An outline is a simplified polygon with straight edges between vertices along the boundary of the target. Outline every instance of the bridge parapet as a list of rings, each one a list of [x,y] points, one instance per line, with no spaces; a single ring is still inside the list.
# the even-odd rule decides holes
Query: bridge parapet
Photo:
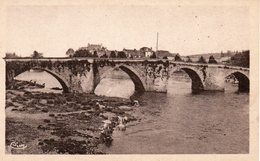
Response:
[[[145,58],[147,59],[139,58],[132,59],[114,58],[99,58],[73,57],[72,58],[66,57],[52,57],[36,58],[38,59],[34,58],[20,57],[22,58],[5,58],[3,59],[7,62],[14,61],[53,61],[51,62],[60,61],[81,61],[86,60],[90,63],[93,63],[94,61],[99,62],[105,61],[112,62],[120,63],[124,63],[147,62],[161,62],[179,65],[195,66],[204,67],[223,68],[227,69],[242,70],[249,71],[249,68],[247,68],[236,66],[230,66],[222,64],[205,64],[201,63],[185,62],[171,60],[163,59],[151,59]]]

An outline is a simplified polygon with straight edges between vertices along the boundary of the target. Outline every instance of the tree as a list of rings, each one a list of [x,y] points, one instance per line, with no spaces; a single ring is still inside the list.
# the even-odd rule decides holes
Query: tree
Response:
[[[34,51],[32,55],[31,56],[31,57],[36,59],[39,58],[43,58],[43,53],[40,53],[36,51]]]
[[[111,51],[111,53],[109,57],[112,58],[116,58],[117,56],[116,57],[116,52],[115,51]]]
[[[92,55],[89,51],[89,50],[84,49],[80,49],[78,50],[77,50],[73,56],[74,57],[92,57]]]
[[[6,53],[5,59],[6,58],[16,58],[20,56],[17,56],[15,52],[13,53]]]
[[[249,68],[250,64],[250,52],[249,50],[245,50],[245,51],[240,52],[231,57],[229,64],[229,65],[238,66],[245,67]]]
[[[73,57],[75,53],[75,51],[71,48],[70,48],[66,51],[66,55],[69,57]]]
[[[183,61],[178,53],[177,55],[176,53],[174,60],[177,61]]]
[[[210,56],[209,59],[208,63],[211,64],[217,64],[217,62],[213,56]]]
[[[220,52],[221,57],[224,57],[224,54],[222,50],[221,49],[221,54]]]
[[[164,56],[163,59],[168,59],[168,57],[166,56]]]
[[[185,62],[192,62],[191,58],[188,56],[187,57],[187,61]]]
[[[155,59],[157,57],[155,52],[152,52],[152,56],[151,54],[150,58]]]
[[[117,57],[120,58],[127,58],[126,53],[122,51],[118,52],[118,53]]]
[[[105,54],[107,53],[103,54],[100,58],[108,58],[107,54]]]
[[[207,63],[204,57],[202,55],[197,62],[198,63],[205,63],[203,64]]]
[[[97,51],[94,51],[93,57],[97,57],[96,58],[98,57]]]

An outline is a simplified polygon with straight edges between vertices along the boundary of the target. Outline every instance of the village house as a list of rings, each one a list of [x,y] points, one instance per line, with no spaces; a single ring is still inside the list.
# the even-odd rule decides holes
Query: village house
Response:
[[[123,52],[125,52],[128,58],[132,58],[130,57],[135,58],[140,58],[144,57],[144,54],[139,51],[140,50],[132,49],[125,49],[124,47]]]
[[[150,48],[146,47],[142,47],[141,49],[140,47],[140,52],[144,54],[144,57],[149,58],[152,56],[153,52],[152,47]]]
[[[169,51],[165,50],[159,50],[156,52],[157,58],[158,58],[162,59],[166,57],[167,57],[167,59],[171,60],[175,59],[173,58],[179,53],[170,53]]]
[[[4,57],[9,58],[14,58],[19,57],[14,53],[6,53],[6,56]]]
[[[89,42],[87,47],[82,47],[78,49],[81,50],[87,50],[92,54],[94,54],[94,52],[98,52],[97,53],[99,57],[103,55],[109,51],[105,48],[107,47],[105,47],[101,44],[91,44]]]

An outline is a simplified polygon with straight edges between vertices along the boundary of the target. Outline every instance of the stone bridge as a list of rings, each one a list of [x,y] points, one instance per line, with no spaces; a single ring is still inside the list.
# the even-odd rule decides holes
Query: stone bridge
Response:
[[[6,88],[12,88],[14,78],[20,74],[31,69],[36,69],[46,71],[58,80],[63,88],[63,92],[84,92],[89,93],[93,92],[101,80],[112,71],[117,68],[122,70],[127,73],[132,80],[135,86],[135,91],[140,92],[148,91],[155,92],[167,92],[168,79],[177,71],[183,70],[188,74],[192,81],[191,89],[195,93],[203,91],[225,91],[224,83],[226,77],[232,74],[236,77],[239,82],[239,91],[244,92],[249,92],[249,69],[247,68],[229,66],[214,64],[206,64],[190,63],[171,61],[163,59],[111,59],[89,58],[47,58],[35,59],[21,58],[9,59],[5,58],[6,64]]]

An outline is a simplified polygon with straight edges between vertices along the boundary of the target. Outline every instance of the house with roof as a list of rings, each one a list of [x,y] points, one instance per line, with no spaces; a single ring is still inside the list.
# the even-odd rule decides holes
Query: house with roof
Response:
[[[7,52],[5,58],[14,58],[19,57],[15,54],[17,53],[12,52],[14,53],[11,53]]]
[[[99,57],[107,53],[109,51],[105,48],[107,47],[105,47],[101,44],[91,44],[89,42],[87,47],[82,47],[77,50],[87,50],[92,54],[94,54],[96,51]]]
[[[174,59],[174,57],[179,53],[170,53],[169,51],[165,50],[159,50],[156,52],[157,58],[164,59],[162,58],[166,57],[170,60]]]
[[[146,47],[142,47],[141,49],[140,47],[140,52],[143,53],[144,57],[150,58],[152,55],[154,51],[153,52],[152,47],[150,48]]]
[[[144,54],[139,51],[140,50],[132,49],[125,49],[124,47],[123,52],[125,52],[128,58],[132,57],[135,58],[140,58],[144,57]]]

